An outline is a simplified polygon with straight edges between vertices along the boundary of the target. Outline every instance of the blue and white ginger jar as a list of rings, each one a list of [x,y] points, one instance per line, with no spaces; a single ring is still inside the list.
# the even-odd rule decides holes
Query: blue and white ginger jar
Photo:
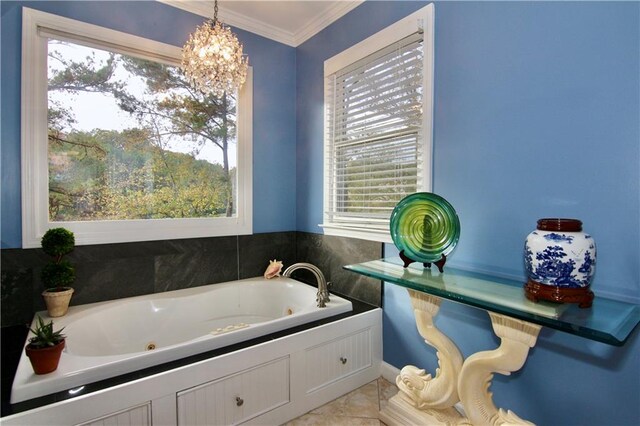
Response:
[[[575,219],[564,219],[552,218],[538,220],[536,229],[527,236],[525,244],[525,267],[529,280],[545,285],[564,288],[589,288],[595,271],[596,255],[596,248],[594,239],[588,234],[582,232],[582,222]]]

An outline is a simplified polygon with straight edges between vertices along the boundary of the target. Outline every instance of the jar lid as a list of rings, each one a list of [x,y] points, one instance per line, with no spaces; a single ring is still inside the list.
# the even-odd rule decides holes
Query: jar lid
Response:
[[[582,222],[576,219],[554,218],[546,218],[537,220],[537,230],[552,231],[577,232],[582,231]]]

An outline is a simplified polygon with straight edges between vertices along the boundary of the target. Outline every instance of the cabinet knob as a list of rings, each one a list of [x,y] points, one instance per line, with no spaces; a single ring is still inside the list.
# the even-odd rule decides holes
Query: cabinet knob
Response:
[[[347,358],[343,357],[340,357],[340,360],[343,365],[347,363]]]
[[[244,401],[243,399],[237,396],[236,395],[235,401],[236,399],[236,405],[239,407],[243,405]]]

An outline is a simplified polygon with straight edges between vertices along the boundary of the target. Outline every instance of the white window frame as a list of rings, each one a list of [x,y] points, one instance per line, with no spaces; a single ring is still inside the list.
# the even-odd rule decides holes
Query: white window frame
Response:
[[[362,59],[403,39],[419,31],[423,31],[423,120],[422,124],[423,146],[424,150],[421,167],[421,180],[418,184],[419,191],[431,191],[432,183],[432,159],[433,113],[434,49],[434,5],[430,4],[393,24],[357,44],[334,56],[324,62],[325,112],[325,118],[327,115],[328,101],[331,97],[330,85],[328,80],[330,76]],[[323,224],[319,225],[326,235],[342,236],[389,243],[393,243],[388,228],[384,231],[377,229],[365,229],[340,223],[331,222],[330,217],[327,213],[330,203],[331,189],[328,183],[330,171],[328,163],[325,159],[324,170],[324,195]],[[329,127],[325,122],[324,147],[326,159],[330,155],[331,143]]]
[[[47,38],[37,35],[40,29],[91,46],[105,48],[115,52],[128,54],[138,52],[157,61],[172,65],[180,65],[181,48],[98,26],[23,7],[22,60],[21,142],[22,156],[22,243],[24,248],[39,247],[42,235],[50,228],[64,227],[74,232],[77,245],[236,235],[252,234],[252,100],[253,86],[252,67],[248,71],[247,80],[238,95],[237,112],[237,175],[238,195],[235,217],[130,220],[49,222],[48,201],[48,168],[47,107],[48,103],[47,62]]]

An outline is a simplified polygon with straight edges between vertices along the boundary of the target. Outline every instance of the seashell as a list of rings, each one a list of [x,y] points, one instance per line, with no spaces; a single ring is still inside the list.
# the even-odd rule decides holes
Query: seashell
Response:
[[[265,279],[269,279],[280,276],[281,268],[282,270],[283,265],[282,261],[274,260],[270,260],[270,263],[264,273],[264,277]]]

